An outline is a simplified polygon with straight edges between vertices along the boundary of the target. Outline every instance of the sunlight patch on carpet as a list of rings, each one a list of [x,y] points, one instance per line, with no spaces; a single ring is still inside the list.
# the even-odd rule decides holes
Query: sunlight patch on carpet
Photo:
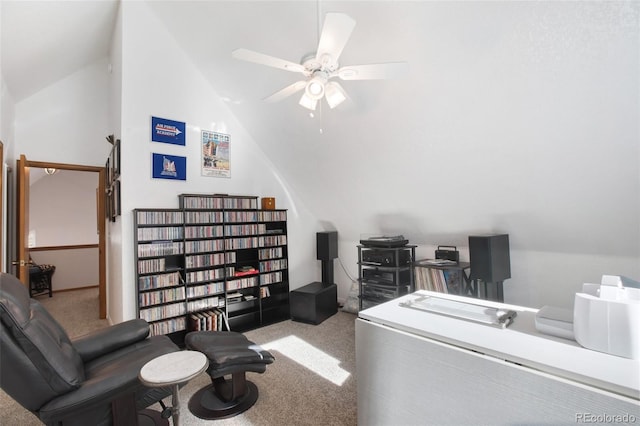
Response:
[[[275,350],[299,364],[337,385],[341,386],[351,374],[339,366],[340,362],[339,360],[329,355],[296,336],[291,335],[265,344],[260,345],[267,350]]]

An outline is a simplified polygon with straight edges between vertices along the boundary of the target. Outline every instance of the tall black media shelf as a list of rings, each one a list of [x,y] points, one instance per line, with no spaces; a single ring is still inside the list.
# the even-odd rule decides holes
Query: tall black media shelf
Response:
[[[405,245],[398,247],[376,247],[364,245],[358,245],[359,295],[359,310],[365,309],[409,293],[414,292],[413,264],[415,257],[415,245]]]
[[[181,342],[188,331],[206,329],[227,329],[227,324],[233,331],[244,331],[289,318],[289,290],[286,210],[258,210],[258,197],[198,194],[183,194],[178,197],[180,209],[134,209],[136,241],[136,280],[138,284],[138,316],[149,321],[152,334],[168,334],[174,341]],[[160,222],[170,214],[170,223],[149,223],[145,218],[149,215]],[[159,270],[144,269],[147,263]],[[155,228],[173,231],[150,231]],[[150,299],[153,305],[146,305]]]

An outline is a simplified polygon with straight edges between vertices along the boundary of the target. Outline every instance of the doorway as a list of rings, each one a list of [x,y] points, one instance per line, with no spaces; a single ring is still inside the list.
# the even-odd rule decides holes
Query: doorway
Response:
[[[98,188],[96,188],[96,227],[98,235],[98,272],[99,304],[99,319],[105,319],[107,315],[106,308],[106,227],[105,197],[106,179],[106,173],[104,167],[90,166],[27,160],[25,156],[21,155],[17,162],[18,189],[17,194],[17,240],[18,258],[15,262],[18,278],[27,286],[30,277],[28,273],[29,263],[29,192],[30,170],[35,168],[40,169],[75,171],[98,173]]]

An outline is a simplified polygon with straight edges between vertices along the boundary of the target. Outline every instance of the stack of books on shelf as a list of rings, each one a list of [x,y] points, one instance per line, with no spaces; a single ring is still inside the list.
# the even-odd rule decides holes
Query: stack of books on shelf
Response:
[[[223,312],[219,309],[215,309],[209,311],[191,314],[189,317],[189,331],[221,331],[225,328],[226,319]]]
[[[236,269],[234,275],[235,277],[239,277],[258,274],[260,272],[252,266],[244,266]]]
[[[455,269],[442,269],[419,267],[415,267],[415,290],[427,290],[445,293],[460,294],[462,287],[462,271]]]
[[[228,293],[226,297],[229,304],[240,302],[243,301],[243,294],[239,292],[234,292],[236,293]]]
[[[270,292],[269,287],[264,286],[266,287],[260,287],[260,298],[262,298],[262,299],[270,297]]]

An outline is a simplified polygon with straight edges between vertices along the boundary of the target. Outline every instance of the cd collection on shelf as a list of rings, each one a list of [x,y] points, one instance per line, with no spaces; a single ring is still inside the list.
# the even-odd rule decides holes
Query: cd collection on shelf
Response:
[[[179,198],[179,209],[134,209],[136,269],[139,317],[150,322],[151,334],[168,334],[173,339],[179,341],[187,331],[200,327],[210,327],[221,312],[231,328],[241,331],[289,318],[289,295],[286,223],[286,210],[258,210],[258,196],[234,196],[215,194],[181,194]]]

